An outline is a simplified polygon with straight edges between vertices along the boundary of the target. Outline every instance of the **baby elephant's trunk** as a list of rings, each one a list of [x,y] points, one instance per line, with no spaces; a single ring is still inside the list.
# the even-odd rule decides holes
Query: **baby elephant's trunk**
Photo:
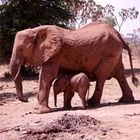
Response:
[[[54,90],[54,104],[56,108],[57,106],[57,94]]]

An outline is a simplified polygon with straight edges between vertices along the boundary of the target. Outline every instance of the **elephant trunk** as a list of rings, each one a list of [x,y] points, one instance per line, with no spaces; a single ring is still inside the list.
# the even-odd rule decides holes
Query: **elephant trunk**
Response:
[[[20,75],[21,64],[19,64],[14,61],[13,61],[12,57],[10,63],[10,68],[11,74],[15,83],[17,97],[20,101],[24,102],[28,102],[26,101],[28,100],[23,97],[22,86],[21,73]]]
[[[17,92],[17,96],[21,94],[22,94],[22,85],[21,81],[20,68],[22,66],[18,65],[13,64],[15,63],[10,62],[10,66],[11,74],[15,83],[16,88]]]

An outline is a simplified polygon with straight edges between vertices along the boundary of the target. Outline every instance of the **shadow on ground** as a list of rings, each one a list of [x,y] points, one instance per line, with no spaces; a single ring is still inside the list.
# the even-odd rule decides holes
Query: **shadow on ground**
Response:
[[[132,105],[131,104],[133,105],[136,104],[140,104],[140,100],[135,100],[134,102],[126,103],[113,102],[98,104],[100,105],[96,105],[92,107],[87,107],[87,110],[91,110],[100,108],[104,107],[113,106],[128,105]],[[51,112],[65,111],[67,111],[69,110],[65,110],[67,109],[59,108],[53,108],[53,111]],[[70,110],[69,111],[73,111],[78,110],[86,110],[81,107],[79,105],[78,107],[74,107]]]
[[[125,73],[126,77],[128,77],[132,75],[131,70],[132,69],[125,69]],[[134,68],[134,73],[137,74],[135,75],[140,74],[140,68]]]
[[[11,102],[17,100],[17,97],[15,93],[3,92],[5,93],[1,93],[0,96],[0,102],[6,103],[7,102]],[[36,96],[36,92],[29,92],[24,94],[25,98],[30,98]]]
[[[37,82],[38,78],[38,75],[34,76],[28,76],[30,77],[24,76],[21,78],[24,80],[29,80],[27,81],[36,80]],[[5,77],[0,77],[0,81],[6,82],[13,81],[12,77],[10,76],[7,77],[3,76]]]

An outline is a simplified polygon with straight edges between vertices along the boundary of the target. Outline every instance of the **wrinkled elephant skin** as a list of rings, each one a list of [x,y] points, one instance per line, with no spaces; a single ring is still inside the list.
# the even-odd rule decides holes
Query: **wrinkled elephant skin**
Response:
[[[124,73],[124,69],[122,61],[122,50],[127,49],[129,53],[130,61],[130,65],[132,63],[131,56],[131,52],[128,46],[123,40],[118,32],[114,28],[109,25],[102,23],[91,23],[81,28],[76,30],[70,30],[61,28],[53,25],[49,25],[41,26],[20,31],[16,34],[10,63],[11,69],[11,73],[15,82],[17,95],[19,99],[23,99],[22,86],[20,71],[21,65],[26,64],[32,66],[42,66],[42,68],[39,77],[39,92],[38,94],[39,112],[42,113],[50,112],[51,110],[48,105],[48,101],[50,88],[53,80],[58,74],[58,70],[62,69],[77,72],[75,73],[83,72],[92,80],[96,80],[96,85],[94,94],[88,102],[89,105],[93,105],[96,103],[100,103],[101,98],[104,84],[106,79],[110,78],[115,77],[119,83],[123,94],[119,102],[129,102],[134,101],[134,96],[133,98],[132,92],[126,80]],[[132,74],[134,84],[138,86],[138,81],[135,77],[132,65],[131,66]]]

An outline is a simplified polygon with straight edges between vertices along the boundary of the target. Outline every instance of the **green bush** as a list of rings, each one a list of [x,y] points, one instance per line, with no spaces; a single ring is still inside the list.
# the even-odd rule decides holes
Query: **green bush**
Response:
[[[5,57],[5,56],[9,57],[11,56],[12,46],[14,41],[14,37],[17,31],[22,30],[24,29],[46,24],[53,24],[61,26],[66,26],[70,18],[71,19],[72,18],[72,14],[71,13],[69,8],[68,10],[68,5],[66,8],[65,4],[66,6],[65,0],[45,0],[47,1],[41,0],[2,0],[4,1],[2,5],[0,5],[0,57]]]

